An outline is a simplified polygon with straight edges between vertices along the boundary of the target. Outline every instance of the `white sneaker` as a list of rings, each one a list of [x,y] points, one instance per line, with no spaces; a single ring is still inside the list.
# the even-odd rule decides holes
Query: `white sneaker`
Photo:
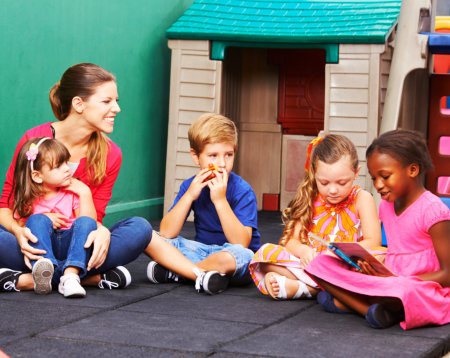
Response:
[[[85,289],[81,285],[79,276],[73,273],[70,273],[65,275],[60,278],[60,282],[58,288],[59,293],[62,294],[66,298],[78,298],[85,297],[86,293]]]
[[[52,287],[51,283],[54,271],[53,263],[49,259],[45,258],[40,258],[34,265],[32,271],[32,275],[34,283],[34,291],[38,294],[47,294],[52,291]]]

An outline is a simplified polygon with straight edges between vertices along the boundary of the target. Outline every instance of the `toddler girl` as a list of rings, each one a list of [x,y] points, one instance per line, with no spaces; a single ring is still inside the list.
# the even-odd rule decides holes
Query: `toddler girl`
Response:
[[[18,153],[14,175],[14,191],[13,208],[14,216],[22,226],[25,225],[38,240],[30,245],[42,250],[43,258],[31,261],[32,272],[35,293],[46,294],[52,290],[52,278],[56,285],[59,281],[58,291],[66,297],[84,297],[86,293],[84,289],[80,284],[80,278],[86,275],[86,265],[90,256],[88,249],[84,248],[88,234],[97,228],[96,220],[96,213],[90,190],[85,184],[78,180],[73,179],[68,162],[70,155],[66,147],[57,140],[46,137],[29,139],[22,147]],[[27,265],[31,263],[25,257]]]
[[[403,330],[430,324],[445,324],[450,322],[449,304],[450,300],[450,211],[440,199],[423,187],[423,177],[427,170],[432,169],[432,163],[425,141],[419,133],[407,130],[395,130],[383,134],[370,145],[366,152],[368,168],[374,185],[382,199],[379,209],[379,216],[385,228],[388,246],[385,264],[396,276],[380,277],[366,262],[359,262],[362,272],[354,272],[347,265],[332,257],[318,257],[305,269],[326,291],[319,293],[318,302],[329,312],[348,312],[355,311],[364,316],[369,325],[374,328],[386,328],[400,321]]]
[[[259,290],[264,294],[269,294],[276,299],[286,299],[309,298],[318,293],[317,285],[303,270],[316,256],[326,252],[326,247],[308,238],[309,231],[328,241],[345,242],[359,242],[368,249],[381,245],[381,230],[377,217],[376,206],[371,194],[353,185],[360,169],[356,148],[348,138],[338,135],[327,135],[324,139],[317,138],[309,144],[305,177],[289,207],[282,212],[285,228],[279,245],[269,244],[263,245],[255,255],[250,265],[252,277]],[[308,160],[314,146],[314,151]]]

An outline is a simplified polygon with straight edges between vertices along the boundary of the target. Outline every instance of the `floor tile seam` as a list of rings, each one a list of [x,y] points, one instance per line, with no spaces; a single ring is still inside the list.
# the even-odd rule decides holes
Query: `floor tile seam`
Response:
[[[187,284],[183,283],[179,283],[177,284],[173,283],[167,284],[163,283],[161,284],[155,284],[151,283],[147,284],[146,282],[136,283],[134,285],[140,288],[146,288],[154,286],[162,285],[166,286],[167,285],[174,285],[174,287],[165,292],[167,292],[172,291],[179,288],[184,286],[188,286],[192,288],[192,292],[197,293],[198,293],[195,289],[195,282],[192,281],[192,285]]]
[[[69,325],[78,321],[95,316],[95,315],[103,313],[106,310],[99,309],[98,310],[94,312],[88,313],[79,317],[71,319],[60,324],[49,327],[44,330],[37,331],[33,331],[29,333],[22,335],[22,337],[18,340],[23,339],[34,338],[41,334],[50,330],[58,329],[67,325]],[[93,307],[89,307],[87,308],[91,308]],[[86,308],[86,306],[83,307]],[[80,306],[75,306],[78,307]]]
[[[284,316],[277,320],[267,324],[263,325],[260,327],[239,337],[238,337],[226,342],[219,343],[216,345],[211,349],[211,353],[219,353],[228,352],[226,351],[221,351],[221,350],[224,346],[232,344],[244,339],[248,337],[280,323],[289,318],[305,311],[312,306],[306,306],[308,307],[303,307]]]
[[[122,312],[128,312],[140,314],[150,314],[154,315],[155,314],[160,316],[177,317],[183,317],[189,319],[195,318],[201,320],[210,321],[214,321],[228,323],[240,323],[249,324],[257,326],[262,326],[263,324],[255,322],[243,321],[226,319],[207,317],[207,318],[192,316],[183,315],[157,312],[159,313],[157,313],[144,311],[130,310],[129,310],[122,308],[119,310]]]
[[[435,344],[432,348],[422,355],[423,358],[432,358],[437,357],[435,358],[440,358],[444,356],[448,353],[450,352],[450,338],[445,339],[447,340],[442,339],[438,339],[439,342]]]
[[[126,302],[118,304],[109,308],[102,309],[100,313],[114,310],[119,309],[128,305],[130,305],[149,299],[163,295],[176,289],[176,287],[167,290],[163,292],[160,292],[143,296],[140,295],[140,297],[136,299],[129,301],[127,300]],[[81,307],[94,308],[98,308],[98,306],[94,306],[86,305]]]
[[[5,349],[3,348],[7,347],[12,344],[18,343],[22,340],[30,338],[27,334],[23,334],[25,335],[18,336],[13,339],[14,340],[8,341],[6,342],[1,345],[0,349]]]
[[[98,313],[103,313],[105,312],[112,311],[120,309],[129,305],[131,305],[150,299],[163,295],[169,292],[173,291],[173,289],[171,289],[166,291],[139,297],[133,300],[127,301],[108,308],[103,309]],[[93,306],[83,306],[86,307],[91,307]],[[96,307],[92,307],[94,308],[96,308]]]
[[[33,338],[48,331],[62,328],[63,327],[83,320],[88,318],[92,318],[98,315],[108,312],[114,311],[126,306],[140,302],[150,298],[156,297],[165,293],[170,292],[165,290],[165,292],[140,298],[132,301],[128,301],[125,303],[119,304],[111,307],[103,308],[99,308],[95,306],[81,306],[85,308],[90,308],[99,309],[94,312],[89,313],[54,326],[48,328],[42,331],[30,333],[24,336],[27,338]],[[80,306],[75,306],[78,307]]]
[[[390,332],[390,335],[396,335],[394,336],[404,337],[406,336],[412,338],[417,338],[431,340],[444,341],[444,343],[449,343],[450,346],[450,335],[446,337],[432,337],[424,335],[416,334],[409,334],[414,332],[409,330],[407,331],[402,330],[398,332]]]
[[[280,356],[276,355],[263,355],[259,353],[257,354],[242,352],[235,352],[219,351],[217,352],[215,351],[208,354],[207,357],[213,357],[217,354],[226,353],[234,354],[236,358],[237,357],[249,357],[247,358],[254,357],[275,358],[280,358]]]
[[[192,353],[204,356],[206,357],[206,353],[203,351],[199,351],[185,350],[170,348],[148,345],[144,345],[128,344],[99,340],[79,339],[66,337],[50,336],[45,335],[39,336],[33,338],[52,340],[69,341],[79,343],[87,343],[100,345],[115,346],[125,347],[129,348],[150,349],[156,349],[164,351],[172,352],[177,353],[188,353],[192,354]]]

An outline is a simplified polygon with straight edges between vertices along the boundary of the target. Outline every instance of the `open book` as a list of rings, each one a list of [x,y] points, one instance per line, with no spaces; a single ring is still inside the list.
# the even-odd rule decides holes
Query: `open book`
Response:
[[[359,260],[363,260],[369,263],[375,271],[376,271],[380,274],[388,276],[394,276],[394,274],[383,264],[375,258],[372,254],[359,244],[355,242],[329,242],[316,235],[312,233],[308,233],[309,237],[319,242],[326,247],[331,251],[337,256],[349,264],[353,267],[360,270],[361,268],[355,263]]]

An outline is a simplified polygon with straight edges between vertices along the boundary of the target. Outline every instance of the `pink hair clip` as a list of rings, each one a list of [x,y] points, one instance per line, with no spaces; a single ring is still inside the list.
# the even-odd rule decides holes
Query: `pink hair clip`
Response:
[[[35,160],[38,153],[38,148],[36,144],[34,143],[33,142],[30,146],[29,150],[26,152],[27,160],[29,161],[33,161]]]
[[[32,172],[34,170],[33,165],[34,160],[36,160],[36,158],[39,152],[38,148],[41,143],[48,139],[51,139],[48,137],[44,137],[36,144],[32,143],[30,146],[28,151],[26,152],[27,160],[30,161],[30,167]]]

